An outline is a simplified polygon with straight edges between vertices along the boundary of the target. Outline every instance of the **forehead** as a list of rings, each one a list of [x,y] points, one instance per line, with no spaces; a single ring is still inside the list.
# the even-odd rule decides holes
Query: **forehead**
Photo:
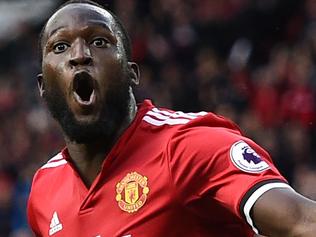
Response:
[[[96,6],[90,4],[82,3],[70,4],[60,9],[51,16],[46,25],[44,33],[44,36],[46,39],[52,34],[60,29],[72,29],[92,25],[102,25],[107,28],[114,33],[115,21],[112,15],[106,10]]]

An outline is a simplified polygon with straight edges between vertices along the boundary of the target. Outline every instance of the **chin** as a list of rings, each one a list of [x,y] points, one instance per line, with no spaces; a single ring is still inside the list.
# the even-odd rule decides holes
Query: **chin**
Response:
[[[107,140],[111,139],[121,124],[121,122],[117,116],[108,116],[107,114],[91,115],[84,115],[78,116],[70,112],[64,115],[63,119],[59,119],[59,123],[65,135],[69,141],[79,143],[91,143],[102,140]]]
[[[99,116],[93,115],[75,115],[73,116],[75,121],[76,121],[76,124],[81,125],[92,125],[96,123],[100,120]]]

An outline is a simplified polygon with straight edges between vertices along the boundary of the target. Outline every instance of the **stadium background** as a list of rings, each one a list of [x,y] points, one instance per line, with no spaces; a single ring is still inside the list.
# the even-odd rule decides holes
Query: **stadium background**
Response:
[[[134,60],[141,64],[141,83],[137,91],[138,100],[150,97],[157,105],[185,111],[209,110],[231,118],[242,128],[246,135],[252,138],[270,152],[276,164],[295,189],[316,200],[315,136],[316,50],[316,1],[312,0],[174,0],[147,1],[135,0],[99,1],[105,3],[121,17],[131,35]],[[63,146],[63,140],[56,124],[49,116],[38,95],[35,75],[39,72],[37,49],[37,40],[41,27],[52,10],[62,1],[44,0],[13,0],[0,2],[0,180],[0,237],[26,237],[33,236],[28,232],[25,216],[25,207],[33,172]]]

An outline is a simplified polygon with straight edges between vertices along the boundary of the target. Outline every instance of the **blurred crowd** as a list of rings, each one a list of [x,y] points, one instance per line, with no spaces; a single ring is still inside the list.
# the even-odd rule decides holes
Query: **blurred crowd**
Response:
[[[216,1],[208,0],[113,0],[97,2],[105,3],[121,18],[131,37],[133,52],[133,59],[141,65],[141,81],[136,93],[138,102],[149,97],[157,105],[187,112],[205,110],[226,116],[238,124],[246,135],[250,137],[270,152],[276,165],[295,189],[311,198],[316,199],[316,190],[314,186],[316,179],[316,11],[316,0],[220,0]],[[30,237],[25,216],[26,203],[33,174],[43,163],[62,148],[64,143],[58,126],[50,117],[38,94],[36,80],[36,76],[40,71],[37,46],[38,35],[45,20],[41,22],[21,21],[15,29],[20,34],[9,40],[1,37],[0,44],[0,237]]]

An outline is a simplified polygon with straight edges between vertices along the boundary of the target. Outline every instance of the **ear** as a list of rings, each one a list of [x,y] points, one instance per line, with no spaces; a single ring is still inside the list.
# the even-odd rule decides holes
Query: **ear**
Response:
[[[43,97],[45,91],[43,83],[43,77],[42,73],[41,73],[37,75],[37,81],[39,92],[41,97]]]
[[[139,79],[140,75],[139,66],[138,67],[137,63],[133,62],[128,62],[129,76],[133,85],[138,85],[139,83]]]

